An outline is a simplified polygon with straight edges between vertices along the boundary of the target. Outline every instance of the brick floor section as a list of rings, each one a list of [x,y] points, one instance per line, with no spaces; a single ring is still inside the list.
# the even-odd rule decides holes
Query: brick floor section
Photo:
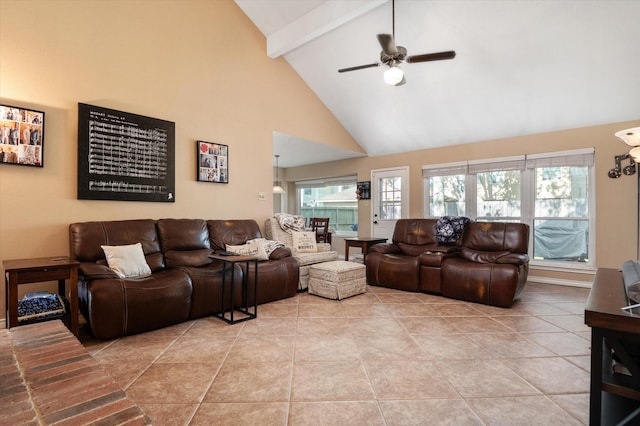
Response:
[[[0,425],[80,425],[89,424],[128,425],[149,425],[151,421],[105,370],[89,355],[81,344],[59,320],[0,330]]]

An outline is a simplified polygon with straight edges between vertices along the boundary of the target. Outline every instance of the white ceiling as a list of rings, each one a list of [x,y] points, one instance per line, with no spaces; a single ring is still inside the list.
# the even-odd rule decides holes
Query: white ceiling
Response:
[[[283,133],[274,132],[273,137],[273,153],[279,155],[278,166],[282,168],[293,167],[302,165],[320,163],[364,156],[361,153],[335,147],[328,146]],[[275,158],[274,165],[276,165]]]
[[[638,119],[640,115],[640,0],[396,0],[396,43],[406,47],[410,55],[455,49],[456,59],[437,62],[403,64],[407,83],[398,87],[385,85],[382,76],[385,66],[346,73],[336,72],[340,68],[377,62],[381,50],[375,34],[392,32],[392,3],[387,0],[234,0],[267,38],[267,54],[274,57],[281,54],[331,111],[368,155],[373,156]],[[274,152],[280,155],[280,167],[286,167],[352,157],[357,154],[298,139],[293,135],[274,134]],[[287,158],[285,147],[298,143],[305,145]]]

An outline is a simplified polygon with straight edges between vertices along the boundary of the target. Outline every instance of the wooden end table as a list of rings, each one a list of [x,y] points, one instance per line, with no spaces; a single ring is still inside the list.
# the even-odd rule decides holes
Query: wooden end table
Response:
[[[366,261],[366,257],[370,247],[376,244],[381,243],[386,243],[388,239],[386,238],[362,237],[358,237],[354,238],[345,238],[345,261],[348,261],[349,257],[349,247],[361,247],[363,255],[363,261]]]
[[[18,319],[18,286],[22,284],[52,281],[58,281],[58,294],[65,298],[69,306],[69,312],[64,316],[68,316],[68,327],[75,336],[79,334],[78,291],[78,270],[79,262],[71,260],[67,257],[62,256],[58,257],[51,257],[8,260],[2,261],[5,272],[5,292],[6,328],[19,326]],[[67,279],[68,283],[67,289],[65,286]],[[53,317],[49,319],[58,319],[58,317]]]

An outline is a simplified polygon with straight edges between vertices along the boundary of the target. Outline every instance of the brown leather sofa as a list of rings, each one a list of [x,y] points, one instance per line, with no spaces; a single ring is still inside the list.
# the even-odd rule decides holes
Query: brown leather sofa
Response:
[[[259,227],[254,220],[150,219],[75,223],[69,226],[71,258],[80,262],[78,283],[80,308],[95,338],[108,339],[152,330],[220,312],[222,308],[222,262],[208,258],[214,250],[224,250],[227,244],[240,245],[251,239],[261,238]],[[260,304],[294,296],[297,291],[299,268],[297,260],[292,257],[289,249],[282,247],[272,252],[268,260],[258,262],[258,286],[257,295],[253,292],[254,266],[249,266],[249,302],[256,300]],[[118,246],[138,243],[142,244],[144,255],[152,273],[144,277],[121,278],[108,267],[102,245]],[[236,264],[234,274],[234,301],[240,301],[242,278],[248,272]],[[226,291],[226,306],[230,305],[230,292]],[[231,269],[227,268],[227,283],[230,279]]]
[[[397,222],[391,243],[373,245],[366,259],[367,284],[404,290],[440,294],[448,297],[508,308],[522,293],[528,274],[528,248],[529,228],[527,224],[494,222],[472,222],[467,224],[459,239],[455,243],[443,244],[438,243],[436,229],[437,219],[402,219]]]

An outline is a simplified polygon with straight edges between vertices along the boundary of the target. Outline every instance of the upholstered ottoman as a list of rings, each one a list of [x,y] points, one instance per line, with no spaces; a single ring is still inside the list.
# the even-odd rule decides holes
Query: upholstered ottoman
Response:
[[[309,273],[309,284],[308,289],[309,293],[326,298],[339,300],[366,292],[366,287],[365,266],[359,263],[338,260],[311,265]]]
[[[310,268],[314,265],[337,260],[338,256],[337,251],[319,251],[315,253],[296,253],[292,255],[299,261],[299,280],[298,291],[307,290],[310,276]]]

